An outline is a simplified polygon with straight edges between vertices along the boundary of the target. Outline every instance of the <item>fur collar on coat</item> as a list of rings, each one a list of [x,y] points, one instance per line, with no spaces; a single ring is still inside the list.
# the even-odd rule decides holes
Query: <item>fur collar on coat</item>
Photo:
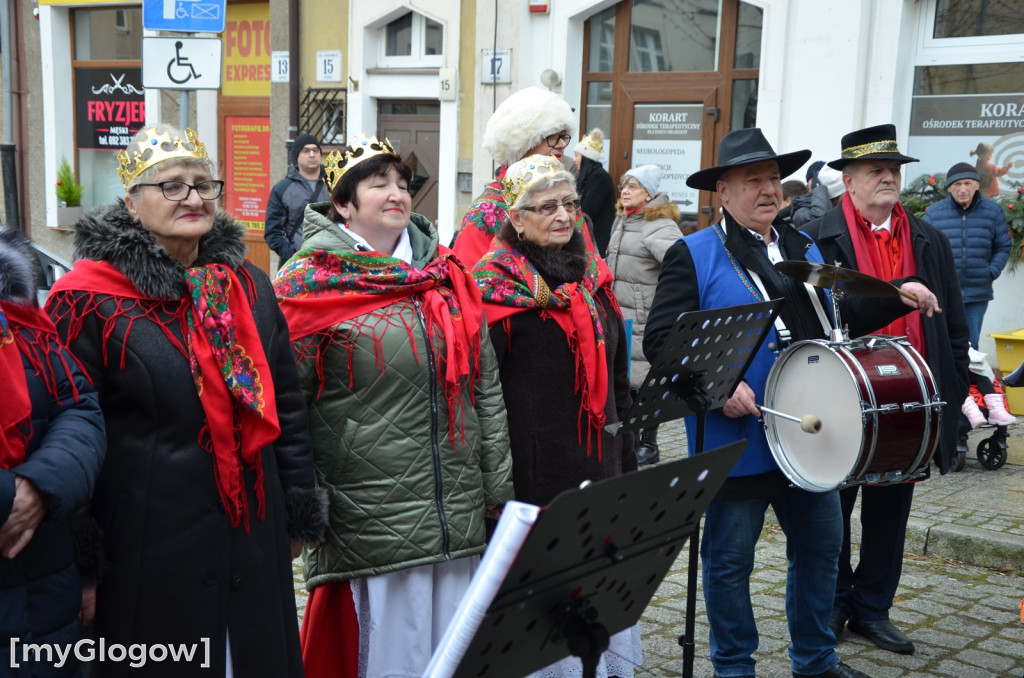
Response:
[[[12,301],[18,303],[36,303],[36,286],[32,263],[34,253],[28,239],[17,230],[7,227],[0,227],[0,301]]]
[[[129,278],[140,292],[154,299],[179,299],[188,293],[184,275],[186,268],[176,260],[157,242],[156,238],[131,216],[123,201],[119,199],[115,204],[90,211],[75,225],[74,247],[76,259],[88,259],[108,262]],[[223,263],[235,271],[244,264],[247,248],[243,240],[244,229],[228,214],[217,210],[212,230],[200,239],[198,258],[194,265],[200,266],[212,263]]]

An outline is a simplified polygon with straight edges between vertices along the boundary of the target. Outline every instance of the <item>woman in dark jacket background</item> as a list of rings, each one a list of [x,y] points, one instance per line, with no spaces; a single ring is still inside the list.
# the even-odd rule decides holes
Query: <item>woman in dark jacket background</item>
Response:
[[[497,361],[509,424],[515,499],[544,506],[561,492],[578,487],[585,480],[597,481],[637,469],[632,434],[614,438],[603,427],[622,420],[629,406],[627,370],[627,344],[622,318],[611,287],[611,275],[602,274],[596,257],[587,250],[582,230],[573,218],[579,205],[572,176],[552,157],[532,155],[510,166],[502,181],[509,214],[490,250],[473,270],[481,291]],[[631,677],[641,658],[638,627],[615,634],[599,666],[597,676]],[[579,670],[579,661],[572,657],[539,673],[545,676],[572,675]]]
[[[108,644],[159,644],[198,648],[195,661],[148,662],[143,671],[148,676],[302,676],[291,560],[304,542],[318,542],[327,519],[315,490],[308,421],[286,325],[267,275],[245,260],[244,228],[214,207],[224,184],[214,179],[212,161],[193,131],[158,124],[141,129],[117,158],[126,200],[87,214],[75,227],[76,266],[53,287],[46,308],[96,386],[107,424],[108,450],[90,507],[103,533],[104,568],[96,594],[95,633]],[[98,675],[136,675],[127,662],[94,662]]]
[[[598,128],[594,128],[591,132],[583,137],[574,149],[574,162],[578,171],[576,185],[583,211],[591,219],[594,243],[602,257],[606,256],[616,214],[616,192],[615,185],[610,175],[604,168],[600,160],[604,142],[604,133]]]
[[[36,662],[22,651],[26,644],[52,644],[63,648],[81,639],[79,616],[82,598],[79,574],[73,561],[72,518],[88,501],[105,452],[104,424],[97,395],[65,348],[60,344],[53,324],[38,306],[31,264],[32,253],[26,239],[15,230],[0,227],[0,392],[4,401],[0,409],[0,676],[79,676],[79,664],[73,652],[58,670],[53,662]]]

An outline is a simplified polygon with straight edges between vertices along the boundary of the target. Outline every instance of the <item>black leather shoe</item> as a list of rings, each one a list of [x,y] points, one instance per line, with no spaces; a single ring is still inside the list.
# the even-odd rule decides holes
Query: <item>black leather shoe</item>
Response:
[[[837,640],[839,639],[847,622],[847,618],[839,614],[833,613],[830,619],[829,626]]]
[[[871,678],[868,675],[850,667],[841,661],[840,663],[825,672],[814,674],[801,674],[793,673],[794,678]]]
[[[641,443],[635,450],[638,466],[643,466],[658,463],[660,460],[660,455],[658,445],[649,443]]]
[[[913,654],[915,649],[911,640],[888,620],[879,620],[867,621],[851,618],[848,625],[851,631],[863,636],[882,649],[901,654]]]

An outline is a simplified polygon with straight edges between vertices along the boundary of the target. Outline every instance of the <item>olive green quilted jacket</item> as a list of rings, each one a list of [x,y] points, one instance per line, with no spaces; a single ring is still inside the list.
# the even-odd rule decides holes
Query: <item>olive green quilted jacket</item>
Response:
[[[513,497],[507,423],[497,369],[487,330],[483,331],[479,374],[474,402],[467,388],[462,391],[464,442],[456,430],[454,447],[449,432],[448,404],[440,388],[416,296],[396,303],[396,315],[374,325],[375,340],[365,327],[355,338],[351,356],[345,343],[333,342],[324,354],[322,376],[311,360],[300,360],[300,375],[309,406],[318,485],[328,491],[330,515],[325,544],[304,553],[305,580],[309,589],[324,583],[374,575],[481,553],[485,549],[484,506],[503,504]],[[354,241],[324,216],[328,203],[308,206],[305,217],[303,247],[345,251],[355,250]],[[436,256],[439,236],[426,219],[413,213],[409,230],[416,266],[422,267]],[[351,333],[352,320],[336,326],[338,333]]]

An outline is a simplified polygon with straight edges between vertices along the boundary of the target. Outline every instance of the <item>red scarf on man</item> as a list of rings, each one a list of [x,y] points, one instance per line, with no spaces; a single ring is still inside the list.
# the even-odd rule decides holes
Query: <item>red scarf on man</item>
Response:
[[[421,269],[396,258],[376,252],[356,252],[310,249],[300,250],[275,279],[275,291],[288,324],[291,339],[296,342],[320,334],[327,342],[314,342],[313,355],[300,355],[313,359],[319,376],[323,377],[323,347],[338,340],[332,329],[340,323],[385,309],[398,301],[412,297],[422,304],[430,347],[440,368],[438,378],[448,403],[450,437],[454,446],[456,429],[464,437],[464,431],[457,417],[463,388],[468,388],[473,398],[472,380],[478,377],[482,326],[482,304],[479,292],[470,274],[448,248],[439,245],[437,257]],[[380,336],[375,333],[373,338],[378,366],[382,372],[386,367],[380,352]],[[410,343],[415,351],[414,327],[406,325]],[[350,339],[347,343],[350,362],[354,345]],[[350,388],[354,383],[355,376],[350,369]],[[439,348],[442,341],[446,349],[442,355]],[[372,327],[363,332],[376,332]]]
[[[33,305],[0,300],[0,382],[3,386],[4,402],[0,410],[0,468],[11,469],[24,462],[31,433],[31,403],[25,371],[24,358],[44,384],[47,391],[59,405],[60,401],[57,380],[51,362],[51,356],[60,355],[66,373],[70,378],[71,368],[61,350],[56,329],[47,314]],[[69,379],[76,402],[78,395],[73,379]]]
[[[103,339],[109,340],[119,317],[128,317],[128,311],[147,308],[139,301],[165,301],[164,308],[178,303],[173,319],[167,319],[156,304],[141,315],[160,327],[171,344],[189,360],[196,388],[207,421],[198,439],[203,448],[214,456],[214,478],[225,510],[235,528],[241,522],[249,530],[248,498],[244,485],[244,469],[255,472],[254,490],[257,498],[259,520],[265,518],[265,498],[260,450],[275,441],[280,433],[272,375],[242,282],[231,268],[217,263],[186,269],[186,279],[189,295],[179,300],[154,300],[139,291],[123,273],[105,261],[79,260],[72,271],[56,281],[46,307],[56,317],[70,317],[68,343],[72,343],[82,328],[85,316],[95,314],[104,320]],[[88,303],[60,302],[64,293],[87,292]],[[124,368],[129,334],[137,317],[130,319],[123,341],[119,367]],[[114,298],[115,310],[107,317],[101,317],[98,309],[107,296]],[[170,326],[176,321],[185,340],[184,346]],[[103,358],[106,365],[108,357],[104,342]],[[253,284],[242,268],[247,284]]]
[[[910,230],[909,218],[903,206],[898,202],[893,207],[890,224],[891,229],[888,235],[876,234],[870,221],[864,218],[853,204],[849,194],[845,194],[842,203],[844,213],[860,272],[888,281],[916,275],[917,271]],[[906,336],[909,342],[922,356],[926,355],[922,323],[920,313],[914,312],[899,318],[889,325],[878,330],[874,334]]]

